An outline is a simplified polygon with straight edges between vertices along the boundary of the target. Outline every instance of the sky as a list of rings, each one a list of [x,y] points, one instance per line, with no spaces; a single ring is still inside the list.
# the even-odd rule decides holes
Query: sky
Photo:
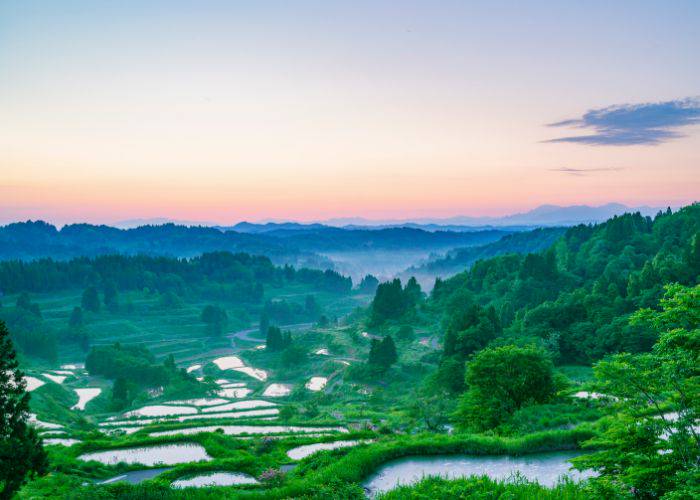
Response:
[[[99,223],[158,217],[225,224],[243,220],[321,220],[338,217],[395,218],[502,215],[542,205],[625,203],[629,205],[676,206],[700,200],[700,1],[549,1],[351,1],[63,1],[5,0],[0,3],[0,223],[37,218],[60,224],[79,221]]]

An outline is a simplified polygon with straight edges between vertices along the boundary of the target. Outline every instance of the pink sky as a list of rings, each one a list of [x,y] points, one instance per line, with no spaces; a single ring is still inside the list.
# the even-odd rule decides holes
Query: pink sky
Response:
[[[523,8],[520,3],[495,13],[488,3],[454,3],[435,10],[433,3],[416,1],[399,10],[390,2],[265,7],[214,2],[208,10],[168,2],[136,3],[120,10],[107,4],[74,10],[49,3],[26,1],[0,4],[0,110],[0,223],[39,218],[57,223],[77,221],[104,222],[157,217],[221,223],[268,219],[322,220],[335,217],[400,218],[463,215],[501,215],[548,204],[682,205],[700,199],[700,125],[687,124],[677,130],[679,137],[654,145],[609,146],[543,142],[556,137],[593,133],[588,129],[554,129],[546,124],[583,116],[587,111],[613,105],[682,100],[700,93],[700,70],[696,60],[699,40],[696,9],[666,6],[657,10],[623,2],[593,10],[584,5]],[[562,168],[592,170],[582,175],[561,172]]]

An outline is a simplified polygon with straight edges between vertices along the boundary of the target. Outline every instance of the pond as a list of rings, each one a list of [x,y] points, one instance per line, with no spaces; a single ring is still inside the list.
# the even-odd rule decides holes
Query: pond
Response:
[[[259,482],[254,478],[246,474],[230,472],[216,472],[212,473],[202,474],[185,479],[179,479],[172,482],[171,486],[175,488],[199,487],[214,486],[228,486],[244,484],[256,484]]]
[[[115,449],[93,452],[80,455],[78,458],[85,461],[95,460],[107,465],[115,465],[121,462],[129,464],[140,464],[151,466],[159,464],[171,465],[212,459],[200,444],[184,443],[171,444],[145,447]]]
[[[581,472],[570,470],[571,465],[570,460],[580,454],[573,452],[555,452],[557,453],[535,454],[520,457],[502,456],[467,456],[463,455],[407,457],[388,462],[363,483],[371,496],[388,491],[399,485],[412,484],[427,476],[439,476],[447,478],[456,478],[477,475],[486,475],[494,479],[503,480],[512,477],[516,472],[528,479],[548,487],[555,485],[561,476],[566,475],[575,481],[591,477],[594,472]]]
[[[294,460],[300,460],[313,454],[320,451],[336,449],[354,446],[362,443],[362,441],[356,440],[347,440],[343,441],[339,441],[320,443],[316,443],[308,445],[305,445],[293,448],[287,451],[287,455]]]
[[[124,481],[133,484],[137,484],[143,481],[153,478],[166,471],[171,470],[171,468],[152,468],[154,469],[137,470],[128,472],[100,482],[97,484],[107,484]]]
[[[77,394],[79,398],[78,402],[70,409],[84,410],[87,403],[101,394],[102,389],[98,388],[83,388],[79,389],[74,389]]]

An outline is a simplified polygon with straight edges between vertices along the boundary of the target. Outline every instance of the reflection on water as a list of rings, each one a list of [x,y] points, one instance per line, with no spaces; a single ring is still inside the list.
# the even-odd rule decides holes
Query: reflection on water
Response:
[[[288,450],[287,455],[294,460],[300,460],[319,451],[325,450],[329,450],[353,446],[361,443],[363,441],[355,440],[347,440],[345,441],[340,441],[321,443],[317,443],[301,446]]]
[[[216,473],[202,474],[186,479],[180,479],[173,482],[171,486],[178,488],[212,486],[227,486],[243,484],[256,484],[259,482],[254,478],[243,473],[221,472],[214,472]]]
[[[202,446],[198,444],[186,443],[134,448],[115,449],[89,453],[81,455],[78,458],[85,461],[95,460],[108,465],[114,465],[121,462],[129,464],[137,463],[149,466],[160,464],[170,465],[211,459]]]
[[[127,482],[133,484],[137,484],[148,479],[154,478],[161,473],[172,469],[170,468],[156,468],[152,469],[140,470],[127,472],[101,482],[97,484],[107,484],[117,482]]]
[[[494,479],[502,480],[507,479],[518,473],[529,480],[535,481],[544,486],[550,487],[555,485],[560,477],[566,475],[576,481],[593,476],[592,472],[580,472],[572,470],[570,460],[579,454],[571,452],[556,452],[558,453],[534,454],[520,457],[502,456],[440,456],[408,457],[388,462],[364,483],[371,496],[390,490],[399,485],[412,484],[427,476],[439,476],[447,478],[456,478],[477,475],[486,475]]]

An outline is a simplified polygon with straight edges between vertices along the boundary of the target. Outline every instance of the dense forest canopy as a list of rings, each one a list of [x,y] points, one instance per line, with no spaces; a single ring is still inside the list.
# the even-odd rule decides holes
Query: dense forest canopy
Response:
[[[629,314],[642,307],[650,307],[657,303],[667,283],[696,284],[699,275],[700,205],[695,204],[674,212],[659,213],[654,219],[636,214],[617,216],[602,224],[592,226],[582,225],[571,228],[546,251],[525,255],[506,255],[476,262],[470,269],[447,280],[437,280],[425,309],[439,316],[446,327],[445,354],[460,350],[452,344],[462,345],[479,336],[491,336],[489,342],[501,335],[523,341],[534,341],[547,347],[555,358],[562,362],[590,363],[608,353],[648,351],[656,339],[655,334],[642,326],[629,324]],[[493,317],[493,326],[480,327],[479,313]],[[460,322],[460,318],[469,310],[474,310],[473,319]],[[462,349],[463,356],[471,353]]]
[[[477,261],[500,255],[511,254],[525,254],[544,250],[550,246],[567,231],[565,227],[555,227],[553,228],[539,228],[532,230],[513,233],[493,242],[481,245],[455,249],[448,252],[446,256],[434,259],[424,264],[407,270],[404,274],[409,276],[413,275],[417,276],[427,274],[444,276],[459,273]]]
[[[346,229],[317,225],[295,230],[283,230],[261,233],[248,233],[212,227],[174,225],[176,224],[147,225],[129,229],[121,229],[104,225],[78,224],[67,225],[59,229],[43,221],[29,221],[0,226],[0,259],[33,259],[51,256],[56,259],[109,254],[138,254],[186,257],[213,251],[243,252],[268,256],[278,263],[291,263],[316,267],[328,266],[329,261],[317,255],[324,252],[345,251],[428,249],[442,249],[489,243],[507,235],[509,231],[490,229],[469,232],[429,231],[414,228]]]

